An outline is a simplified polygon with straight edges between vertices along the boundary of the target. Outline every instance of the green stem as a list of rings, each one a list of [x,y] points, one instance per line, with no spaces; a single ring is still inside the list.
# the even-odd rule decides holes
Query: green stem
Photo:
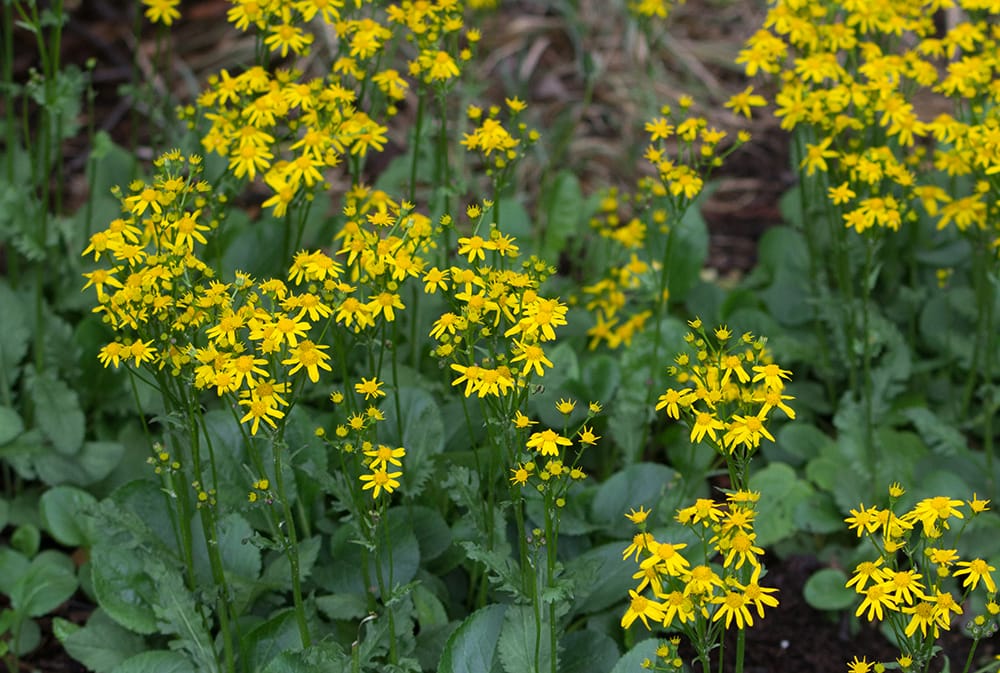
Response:
[[[863,399],[865,419],[865,446],[869,472],[873,489],[880,483],[877,474],[877,458],[874,445],[873,392],[873,385],[871,373],[872,356],[870,332],[871,310],[871,285],[870,276],[872,272],[872,267],[874,248],[877,243],[870,235],[865,237],[865,258],[862,277],[862,332],[861,336],[863,356]]]
[[[417,93],[417,105],[416,116],[413,131],[412,150],[409,185],[408,199],[410,203],[415,203],[417,172],[420,144],[425,114],[425,101],[426,91],[421,84]]]
[[[735,673],[743,673],[744,666],[745,644],[746,636],[745,629],[739,629],[737,636],[737,643],[736,662]]]
[[[662,329],[663,315],[667,305],[666,293],[669,286],[669,264],[672,253],[674,240],[673,227],[668,231],[661,263],[661,267],[657,287],[658,294],[654,302],[654,338],[649,377],[651,384],[656,381],[656,376],[660,369],[659,355],[662,338]],[[642,457],[641,453],[646,446],[651,428],[651,423],[644,423],[642,438],[638,445],[639,455],[631,457],[633,463],[639,462]],[[651,408],[654,397],[657,393],[655,385],[647,385],[646,408]],[[679,222],[679,217],[674,221]]]
[[[282,465],[282,456],[285,449],[282,439],[284,424],[279,435],[273,446],[273,450],[276,493],[282,507],[284,522],[287,530],[284,547],[289,559],[295,613],[301,642],[303,648],[311,646],[311,638],[306,617],[302,595],[297,536],[295,523],[285,489]]]

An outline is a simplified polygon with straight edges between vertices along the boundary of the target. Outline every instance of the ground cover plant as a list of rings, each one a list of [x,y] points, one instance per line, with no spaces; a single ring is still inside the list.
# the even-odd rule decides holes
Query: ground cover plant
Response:
[[[995,1],[771,2],[731,64],[749,78],[712,110],[682,89],[663,101],[636,90],[637,128],[620,130],[630,171],[611,185],[592,181],[571,148],[602,81],[581,2],[545,5],[565,25],[585,88],[575,108],[553,122],[516,81],[489,88],[477,76],[477,64],[492,57],[485,25],[530,9],[459,0],[374,2],[232,0],[221,15],[248,48],[176,97],[173,31],[191,7],[176,0],[146,0],[136,5],[134,34],[152,35],[153,50],[135,55],[163,78],[132,76],[130,138],[115,138],[94,128],[94,68],[61,61],[68,5],[3,1],[3,161],[0,179],[0,359],[0,456],[3,460],[0,634],[7,669],[23,668],[48,636],[86,671],[140,671],[750,671],[756,630],[796,599],[770,581],[773,569],[802,554],[816,560],[802,597],[840,625],[851,651],[832,670],[996,671],[1000,547],[995,446],[1000,189],[1000,8]],[[701,210],[725,165],[753,147],[750,119],[772,113],[788,136],[794,180],[780,202],[783,222],[764,233],[750,273],[726,283],[704,273],[709,240]],[[672,4],[646,0],[607,5],[621,36],[676,58],[697,78],[702,68],[671,35]],[[65,147],[87,138],[86,197],[77,209],[65,203]],[[18,79],[16,44],[29,46],[38,67]],[[877,626],[885,642],[876,654],[861,645]],[[651,81],[663,72],[637,59],[634,68]],[[82,619],[61,611],[69,600],[88,606]],[[135,147],[143,125],[152,153]]]

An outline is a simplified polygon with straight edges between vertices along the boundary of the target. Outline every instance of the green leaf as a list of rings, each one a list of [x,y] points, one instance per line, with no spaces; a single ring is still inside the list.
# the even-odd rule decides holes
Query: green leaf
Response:
[[[568,239],[576,234],[585,215],[584,208],[585,204],[578,177],[569,170],[563,169],[557,174],[553,183],[544,193],[545,225],[542,245],[538,252],[539,256],[551,263],[557,262],[560,254],[565,249]]]
[[[267,565],[261,578],[261,582],[265,585],[290,590],[292,587],[290,562],[287,554],[279,554]],[[307,539],[299,541],[298,549],[300,574],[302,578],[308,577],[317,558],[322,542],[322,536],[316,535]]]
[[[376,535],[381,536],[384,544],[391,545],[391,553],[383,554],[381,560],[383,577],[392,577],[394,584],[400,585],[408,583],[415,577],[420,564],[420,548],[407,516],[405,506],[389,509],[381,525],[385,527],[377,531]],[[335,592],[364,594],[365,587],[361,571],[363,560],[361,547],[352,540],[353,530],[346,526],[337,531],[331,541],[331,550],[334,556],[332,577],[336,579],[327,587]]]
[[[401,446],[408,450],[403,460],[404,470],[402,491],[409,500],[417,496],[425,483],[434,473],[434,456],[444,451],[445,437],[444,424],[440,409],[432,396],[421,388],[404,387],[399,390],[401,424],[397,422],[396,403],[383,404],[386,419],[382,426],[386,431],[384,441],[394,447]],[[396,430],[402,426],[402,437]]]
[[[967,450],[968,445],[964,436],[958,429],[944,421],[927,407],[913,407],[903,411],[902,415],[912,422],[916,428],[920,436],[931,450],[938,455],[949,457],[954,456]]]
[[[126,630],[113,621],[102,608],[97,608],[88,619],[86,625],[59,638],[66,652],[74,659],[96,673],[109,673],[127,659],[142,652],[147,649],[143,638]]]
[[[819,455],[821,448],[832,441],[830,437],[814,426],[804,422],[797,422],[782,426],[776,436],[776,446],[766,445],[769,462],[779,460],[796,467],[803,465]]]
[[[547,619],[543,617],[540,631],[536,631],[536,620],[533,608],[529,605],[512,605],[506,611],[499,640],[497,644],[497,652],[506,673],[520,673],[524,671],[550,671],[553,654],[550,647],[548,635],[549,629]]]
[[[807,603],[815,609],[831,611],[847,609],[853,605],[858,598],[858,594],[852,589],[845,586],[848,579],[844,572],[835,568],[824,568],[813,574],[807,581],[804,587],[803,594]]]
[[[261,673],[314,673],[331,671],[347,671],[350,666],[350,658],[336,643],[328,642],[322,642],[300,651],[292,652],[282,652],[267,665]]]
[[[155,650],[144,652],[128,658],[113,669],[111,673],[175,673],[210,673],[205,671],[198,671],[190,660],[179,652],[166,650]]]
[[[343,593],[316,597],[315,601],[318,609],[330,620],[358,620],[368,614],[368,606],[364,595]]]
[[[447,641],[437,669],[438,673],[487,673],[492,669],[494,656],[508,606],[503,604],[492,604],[480,609],[468,616]]]
[[[439,628],[445,626],[448,622],[446,611],[440,600],[424,584],[416,584],[411,593],[415,616],[421,630]]]
[[[269,619],[243,634],[243,647],[248,655],[247,670],[257,671],[262,669],[283,652],[302,650],[303,646],[296,622],[295,609],[289,608],[279,612]]]
[[[38,454],[34,459],[34,467],[39,479],[50,485],[55,485],[68,483],[80,486],[89,486],[107,477],[119,463],[124,452],[124,446],[117,442],[105,441],[84,442],[78,454],[70,456],[51,451]]]
[[[19,637],[16,643],[13,643],[10,649],[20,656],[26,655],[36,649],[41,643],[41,631],[37,622],[31,619],[25,619],[20,626],[20,630]]]
[[[25,574],[30,564],[29,559],[21,553],[6,546],[0,546],[0,593],[9,595],[17,583]]]
[[[32,561],[25,572],[17,581],[10,594],[11,607],[20,614],[31,617],[39,617],[52,611],[72,596],[78,587],[78,582],[70,559],[57,552],[46,552],[41,554]]]
[[[29,558],[34,557],[38,552],[40,546],[41,536],[39,529],[35,526],[31,524],[22,524],[15,529],[11,536],[10,541],[11,546],[22,553]]]
[[[452,542],[452,535],[451,530],[444,518],[438,510],[423,506],[416,505],[405,507],[404,512],[409,521],[410,528],[414,533],[418,542],[421,561],[425,563],[436,559],[450,547]]]
[[[699,283],[701,271],[707,258],[709,242],[707,225],[700,212],[701,196],[687,208],[680,221],[675,224],[669,234],[671,238],[668,257],[665,261],[668,272],[668,288],[671,301],[682,301],[688,292]]]
[[[76,394],[66,383],[57,378],[51,373],[47,372],[31,378],[30,385],[31,398],[35,409],[35,417],[37,425],[60,453],[66,455],[76,454],[84,443],[85,419]]]
[[[619,659],[620,654],[618,648],[613,639],[604,633],[590,629],[585,629],[566,634],[560,640],[560,649],[562,653],[559,660],[559,673],[592,673],[610,671]]]
[[[5,279],[0,278],[0,313],[3,317],[3,329],[0,329],[0,386],[10,389],[16,381],[21,362],[27,354],[31,335],[29,327],[31,321],[20,296],[9,287]]]
[[[580,402],[598,401],[605,404],[611,401],[621,381],[621,367],[618,360],[608,354],[600,354],[586,359],[582,367],[582,377],[589,394],[589,399]]]
[[[656,651],[659,646],[659,641],[653,637],[642,641],[636,645],[628,652],[620,658],[612,669],[610,673],[636,673],[643,670],[643,662],[647,659],[652,661],[656,661]]]
[[[814,493],[809,483],[799,479],[791,467],[783,463],[773,463],[751,476],[748,487],[763,494],[757,506],[757,514],[755,521],[756,543],[762,547],[770,546],[794,534],[796,530],[794,515],[800,503],[808,501]]]
[[[622,553],[626,546],[623,542],[612,542],[588,550],[566,562],[566,574],[575,579],[577,588],[572,614],[591,614],[600,612],[621,601],[628,596],[628,589],[635,587],[635,581],[631,579],[631,573],[623,571]]]
[[[146,572],[144,557],[138,552],[137,548],[113,543],[109,540],[102,540],[91,551],[91,569],[93,588],[98,601],[112,619],[125,628],[138,634],[151,634],[157,632],[158,626],[153,604],[157,594],[155,581]]]
[[[632,532],[626,524],[624,517],[631,509],[637,509],[641,506],[651,509],[655,506],[664,492],[672,487],[678,475],[671,469],[663,465],[651,463],[638,463],[629,466],[613,475],[600,485],[592,504],[592,513],[594,521],[607,525],[617,534],[630,536]]]
[[[6,444],[14,439],[22,433],[24,429],[24,423],[17,411],[9,407],[4,406],[0,406],[0,445]]]
[[[70,547],[88,545],[95,539],[92,521],[89,517],[89,513],[97,502],[91,494],[70,486],[56,486],[45,491],[40,498],[39,507],[43,525],[53,538],[61,544]]]

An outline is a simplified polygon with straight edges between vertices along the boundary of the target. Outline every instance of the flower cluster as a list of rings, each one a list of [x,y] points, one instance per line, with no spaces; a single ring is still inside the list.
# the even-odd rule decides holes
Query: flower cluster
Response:
[[[764,340],[747,333],[737,337],[725,326],[717,327],[711,334],[707,333],[699,318],[688,322],[693,331],[684,336],[690,351],[677,354],[669,371],[679,385],[667,389],[658,399],[655,410],[663,410],[671,418],[686,421],[690,428],[689,440],[693,443],[709,442],[720,455],[732,457],[739,464],[744,464],[757,449],[762,439],[775,440],[767,427],[770,414],[777,408],[790,419],[796,416],[787,403],[793,397],[783,393],[791,374],[769,359]]]
[[[870,621],[887,622],[896,635],[901,652],[897,665],[904,671],[923,671],[935,652],[934,643],[943,631],[950,630],[955,619],[962,615],[974,592],[981,592],[986,613],[973,617],[968,626],[969,634],[977,641],[997,630],[1000,607],[997,601],[996,569],[983,558],[962,559],[956,545],[960,534],[971,517],[988,510],[989,501],[974,497],[967,502],[943,496],[922,499],[906,512],[898,514],[896,510],[904,491],[897,483],[889,488],[889,505],[885,508],[859,506],[846,520],[851,530],[870,541],[877,555],[858,564],[848,583],[862,598],[855,614]],[[852,670],[867,671],[868,661],[855,659]]]
[[[562,506],[561,498],[569,488],[570,483],[586,478],[586,474],[578,465],[584,449],[594,446],[601,437],[596,435],[589,423],[601,410],[601,404],[592,401],[588,406],[588,415],[576,432],[559,433],[551,429],[531,432],[524,444],[526,451],[520,452],[523,459],[510,469],[511,475],[509,479],[514,486],[522,487],[532,483],[539,492],[551,490],[555,493],[556,505]],[[518,410],[511,422],[518,431],[528,431],[537,423]],[[560,400],[556,405],[557,410],[567,418],[574,412],[576,404],[574,400]]]
[[[860,233],[873,229],[896,230],[922,212],[941,228],[953,225],[962,230],[986,230],[996,240],[1000,190],[992,177],[1000,171],[1000,92],[997,75],[1000,70],[1000,7],[994,2],[960,0],[959,20],[940,33],[932,18],[943,3],[897,0],[881,4],[877,10],[859,3],[835,2],[820,6],[796,2],[772,2],[764,27],[751,37],[738,59],[750,76],[762,71],[780,76],[781,85],[775,101],[783,129],[796,129],[801,167],[809,177],[817,173],[843,225]]]
[[[596,267],[604,270],[599,278],[591,278],[574,301],[584,306],[594,317],[594,324],[588,331],[590,350],[603,344],[612,349],[629,345],[635,334],[641,331],[656,309],[669,298],[665,281],[665,258],[672,224],[679,221],[703,189],[705,180],[729,152],[748,140],[749,136],[741,133],[735,144],[725,147],[726,132],[710,126],[706,118],[690,115],[691,98],[684,96],[676,108],[664,105],[659,115],[644,124],[649,140],[644,156],[652,173],[640,179],[634,194],[623,194],[612,188],[603,195],[590,226],[601,242],[600,247],[605,258]]]
[[[157,160],[158,173],[151,183],[136,181],[122,200],[123,217],[114,220],[106,230],[94,234],[84,252],[110,264],[84,275],[97,292],[98,306],[94,309],[120,336],[102,348],[99,357],[104,366],[119,366],[122,361],[149,368],[157,377],[162,370],[197,390],[209,390],[236,403],[252,435],[257,435],[262,422],[273,429],[285,415],[296,374],[318,383],[320,370],[331,371],[329,349],[309,336],[314,324],[328,320],[341,300],[340,265],[320,251],[298,253],[290,269],[289,284],[275,277],[258,281],[237,271],[233,283],[221,282],[198,255],[207,241],[204,234],[217,225],[209,215],[213,198],[208,184],[200,180],[201,163],[199,157],[185,158],[173,150]]]
[[[709,499],[699,499],[691,506],[678,510],[675,519],[698,543],[673,543],[660,540],[646,529],[650,512],[641,508],[626,515],[640,529],[623,553],[623,559],[632,558],[639,566],[633,577],[639,584],[629,591],[630,603],[621,620],[622,627],[627,628],[638,619],[649,629],[650,621],[666,630],[679,631],[687,635],[698,652],[705,655],[720,636],[723,628],[743,629],[754,624],[754,614],[763,619],[766,607],[777,607],[776,589],[760,586],[763,550],[755,544],[754,522],[759,494],[747,491],[737,491],[729,493],[725,504]]]

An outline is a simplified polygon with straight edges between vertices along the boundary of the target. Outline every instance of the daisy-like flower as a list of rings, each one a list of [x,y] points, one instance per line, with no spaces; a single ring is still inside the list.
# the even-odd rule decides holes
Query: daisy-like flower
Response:
[[[180,0],[142,0],[142,4],[146,7],[144,14],[152,23],[161,23],[169,27],[173,22],[182,17],[176,6],[180,5]]]
[[[572,446],[572,441],[550,429],[547,429],[541,432],[535,432],[529,438],[526,444],[527,448],[536,450],[541,456],[559,456],[559,446]]]
[[[329,346],[316,344],[310,340],[303,340],[297,346],[290,348],[290,357],[282,361],[283,364],[294,366],[288,371],[290,375],[304,368],[310,380],[315,384],[319,379],[319,369],[333,371],[327,361],[331,357],[322,351]]]
[[[996,583],[990,573],[996,570],[996,568],[988,564],[985,560],[976,558],[970,561],[960,561],[955,564],[958,568],[953,574],[956,578],[961,575],[966,575],[964,580],[962,586],[975,590],[981,580],[989,593],[996,593],[997,589]]]
[[[361,382],[354,385],[355,391],[359,394],[363,394],[366,400],[373,398],[384,397],[386,393],[381,389],[383,382],[379,381],[376,376],[370,379],[361,378]]]
[[[364,490],[374,489],[372,495],[374,499],[378,498],[383,489],[389,495],[401,484],[396,478],[402,475],[402,471],[392,472],[388,472],[385,467],[380,469],[374,470],[369,474],[361,475],[360,480],[365,483],[362,488]]]
[[[621,628],[629,628],[636,619],[641,619],[646,628],[650,629],[648,619],[652,619],[657,622],[661,622],[665,616],[662,604],[655,601],[650,600],[633,590],[629,590],[631,599],[629,607],[621,620]]]
[[[364,455],[373,459],[369,466],[371,469],[376,470],[380,468],[388,470],[389,463],[398,467],[402,465],[399,459],[405,456],[406,452],[405,448],[401,447],[394,449],[384,444],[380,444],[375,448],[364,451]]]

